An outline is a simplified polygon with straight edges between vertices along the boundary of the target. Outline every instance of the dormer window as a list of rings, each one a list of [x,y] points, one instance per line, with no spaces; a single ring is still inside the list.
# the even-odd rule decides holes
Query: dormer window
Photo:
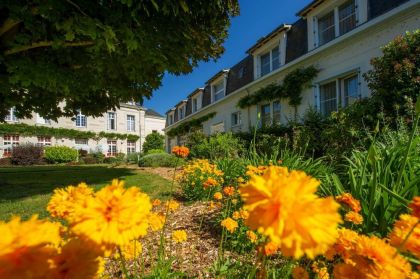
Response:
[[[222,80],[216,83],[212,86],[213,88],[213,102],[215,102],[221,99],[225,96],[225,83],[223,78]]]
[[[170,125],[174,124],[174,113],[172,112],[168,114],[168,125]]]
[[[193,113],[196,112],[200,109],[201,109],[202,103],[202,94],[200,93],[192,97],[192,111]]]
[[[260,76],[263,76],[279,68],[280,66],[280,55],[279,46],[276,46],[276,47],[260,56]]]
[[[355,0],[351,0],[345,2],[341,5],[335,8],[322,16],[318,17],[318,47],[329,42],[335,38],[344,34],[354,29],[357,25]]]
[[[178,110],[178,117],[180,121],[182,119],[185,118],[185,105],[183,105],[179,107]]]

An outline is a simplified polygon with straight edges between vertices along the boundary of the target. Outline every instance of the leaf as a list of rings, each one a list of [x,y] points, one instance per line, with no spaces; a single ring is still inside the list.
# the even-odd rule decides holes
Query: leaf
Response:
[[[419,116],[420,114],[420,93],[417,97],[417,99],[415,107],[416,114]]]

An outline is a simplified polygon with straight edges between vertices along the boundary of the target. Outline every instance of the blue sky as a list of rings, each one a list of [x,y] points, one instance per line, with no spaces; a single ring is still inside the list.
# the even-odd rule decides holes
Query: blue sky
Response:
[[[296,13],[306,5],[312,1],[310,0],[239,0],[241,11],[240,15],[232,19],[228,37],[224,44],[225,50],[224,54],[216,62],[210,61],[205,63],[203,62],[189,74],[181,76],[165,75],[161,87],[153,93],[153,97],[149,100],[145,100],[144,106],[155,110],[163,114],[194,90],[199,87],[203,87],[205,82],[212,76],[222,69],[232,67],[246,56],[246,50],[254,44],[260,38],[267,34],[279,25],[283,23],[292,23],[297,20]]]

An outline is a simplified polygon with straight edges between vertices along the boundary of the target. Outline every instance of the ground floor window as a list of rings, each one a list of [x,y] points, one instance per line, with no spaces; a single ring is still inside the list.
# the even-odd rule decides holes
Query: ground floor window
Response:
[[[272,123],[275,125],[279,125],[281,122],[281,106],[280,101],[276,101],[272,103],[273,111],[273,119]]]
[[[4,135],[3,138],[3,146],[4,144],[3,155],[4,157],[8,157],[11,156],[13,147],[19,145],[19,135]]]
[[[117,155],[117,141],[115,140],[109,140],[107,141],[108,149],[107,156],[109,157],[113,157]]]
[[[336,81],[334,81],[320,86],[320,111],[322,115],[326,116],[330,115],[332,111],[337,111],[338,101],[337,103]]]
[[[241,124],[241,112],[237,111],[239,112],[232,113],[231,116],[231,123],[232,125],[230,126],[234,127],[237,126]]]
[[[136,142],[134,141],[127,141],[127,154],[134,153],[136,152]]]
[[[78,138],[80,139],[75,139],[75,144],[80,145],[88,145],[88,139],[84,139]]]
[[[262,126],[270,126],[271,124],[271,115],[270,104],[265,104],[261,106],[261,122]]]
[[[38,141],[37,145],[40,146],[51,146],[51,137],[39,136],[38,137]]]

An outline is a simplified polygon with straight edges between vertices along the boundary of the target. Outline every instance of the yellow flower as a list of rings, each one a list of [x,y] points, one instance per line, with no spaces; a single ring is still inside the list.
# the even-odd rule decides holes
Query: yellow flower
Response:
[[[232,196],[234,194],[235,190],[235,188],[231,186],[227,186],[229,187],[225,187],[223,190],[224,194],[227,196]]]
[[[351,255],[355,249],[359,236],[357,232],[344,228],[340,228],[342,229],[338,229],[338,237],[335,243],[329,248],[325,254],[326,258],[330,260],[332,260],[335,255],[339,255],[344,259],[348,259]]]
[[[412,215],[420,219],[420,196],[415,196],[417,197],[414,197],[412,202],[411,202],[409,206],[412,211]]]
[[[247,210],[241,209],[240,210],[240,214],[241,218],[245,220],[249,218],[249,212]]]
[[[84,183],[80,183],[77,187],[71,186],[64,188],[55,189],[53,194],[48,204],[47,209],[52,217],[67,218],[73,212],[75,204],[82,204],[86,198],[93,195],[93,190]]]
[[[295,279],[309,279],[309,275],[308,273],[303,267],[297,266],[292,271],[292,278]]]
[[[337,228],[342,219],[338,211],[339,205],[331,198],[320,198],[315,194],[320,182],[300,171],[289,171],[282,167],[270,166],[262,176],[256,175],[251,176],[249,183],[241,187],[240,194],[245,204],[244,209],[249,211],[249,217],[245,222],[250,228],[270,237],[271,241],[276,242],[284,255],[296,258],[306,255],[311,259],[318,255],[323,254],[335,241],[338,235]]]
[[[210,187],[214,187],[218,185],[218,182],[213,178],[209,177],[203,184],[203,186],[205,189]]]
[[[122,254],[125,260],[133,260],[137,258],[141,255],[142,251],[142,245],[139,241],[135,240],[133,240],[128,243],[127,244],[120,247],[121,251]],[[120,257],[120,255],[118,251],[116,254],[115,252],[115,256],[118,260]]]
[[[337,202],[347,206],[348,207],[353,211],[357,213],[358,213],[361,211],[361,207],[360,202],[356,199],[349,193],[345,193],[341,195],[336,197]]]
[[[213,199],[220,200],[224,197],[223,196],[222,193],[218,192],[216,192],[213,197],[215,198]]]
[[[329,275],[327,267],[322,267],[315,273],[317,273],[317,277],[320,279],[329,279],[330,276]]]
[[[250,242],[252,243],[256,243],[257,239],[257,235],[253,232],[254,231],[248,230],[246,233],[248,240],[252,241]]]
[[[347,221],[355,224],[358,225],[363,223],[363,216],[358,213],[357,213],[353,211],[349,211],[345,216],[345,221]]]
[[[155,201],[154,199],[152,203],[153,207],[156,207],[160,205],[161,204],[161,200],[157,199],[155,199]]]
[[[181,205],[177,202],[173,200],[169,200],[166,204],[166,205],[169,210],[170,211],[175,212],[179,207]]]
[[[237,180],[238,183],[241,184],[245,182],[244,178],[243,177],[239,177]]]
[[[185,242],[187,239],[187,234],[185,230],[175,230],[172,234],[172,238],[175,242],[180,243]]]
[[[159,214],[151,213],[148,217],[148,219],[149,225],[152,230],[153,231],[157,231],[163,228],[165,221],[165,217],[163,214]]]
[[[408,251],[420,259],[420,228],[419,219],[412,215],[404,214],[400,216],[399,220],[395,222],[393,230],[390,235],[390,244],[397,248],[399,248],[403,251]],[[407,235],[411,232],[411,233],[407,240]],[[404,243],[403,247],[400,246]]]
[[[37,216],[33,216],[30,220],[22,222],[19,217],[14,217],[8,223],[0,222],[0,278],[41,278],[46,277],[50,267],[49,261],[57,252],[56,248],[61,241],[59,224],[46,221],[38,220]]]
[[[125,189],[122,182],[114,180],[111,185],[104,187],[92,197],[87,198],[85,206],[76,206],[70,222],[72,231],[77,235],[85,237],[101,245],[107,246],[120,245],[118,246],[126,245],[129,241],[146,235],[148,227],[148,219],[152,206],[148,196],[135,187]]]
[[[233,212],[232,217],[235,221],[236,220],[240,219],[241,216],[239,212],[238,211],[234,211],[236,212]]]
[[[102,253],[97,249],[93,249],[92,246],[87,244],[79,239],[72,239],[62,247],[60,254],[55,257],[52,262],[51,278],[72,278],[76,279],[81,278],[95,278],[101,265],[101,259],[100,257]]]
[[[224,219],[221,223],[222,227],[224,227],[231,233],[233,233],[238,227],[238,223],[234,220],[228,217],[229,218]]]
[[[238,202],[238,200],[236,199],[232,199],[231,201],[233,205],[236,205]]]

